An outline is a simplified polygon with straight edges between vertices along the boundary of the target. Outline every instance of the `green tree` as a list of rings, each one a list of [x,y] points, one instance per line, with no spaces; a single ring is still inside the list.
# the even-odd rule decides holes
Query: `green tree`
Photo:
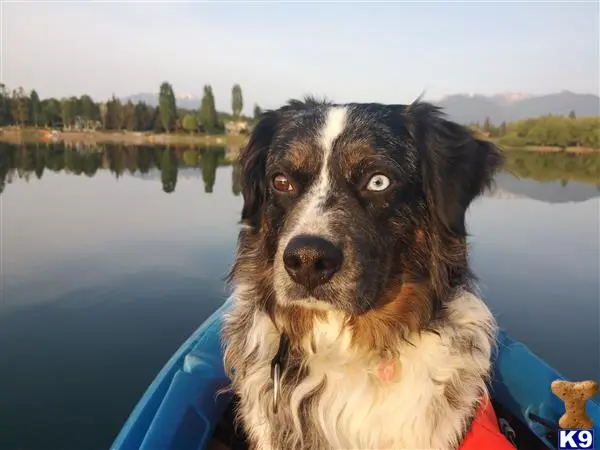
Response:
[[[507,126],[506,122],[504,120],[500,125],[499,127],[498,134],[500,137],[505,135],[506,134]]]
[[[258,104],[254,104],[253,117],[254,121],[257,122],[262,114],[262,110]]]
[[[204,87],[204,93],[199,114],[199,121],[206,132],[211,133],[215,133],[221,129],[218,118],[215,105],[215,101],[211,86],[206,84]]]
[[[113,95],[111,99],[106,104],[107,108],[106,119],[106,129],[115,130],[122,130],[124,126],[124,113],[123,106],[120,100]]]
[[[40,124],[42,112],[41,111],[41,104],[40,99],[38,93],[33,89],[30,94],[29,122],[36,127]]]
[[[9,125],[13,123],[12,108],[12,100],[10,96],[8,88],[2,83],[0,83],[0,126]]]
[[[135,106],[134,110],[135,122],[135,129],[139,131],[147,131],[152,129],[154,112],[154,109],[150,107],[143,102],[138,102]]]
[[[76,96],[72,96],[68,99],[71,103],[71,108],[73,115],[73,120],[72,125],[79,125],[81,122],[81,114],[80,116],[81,106],[79,100]]]
[[[61,111],[63,127],[70,127],[74,124],[76,115],[76,102],[73,102],[73,98],[63,98],[61,101]]]
[[[591,148],[600,148],[600,117],[587,117],[585,118],[578,119],[579,125],[579,136],[581,141],[581,145]]]
[[[108,107],[107,102],[102,102],[99,106],[99,114],[101,123],[103,128],[107,130],[108,111]]]
[[[233,117],[236,121],[239,117],[243,108],[243,101],[242,90],[239,84],[235,84],[232,89],[232,107]]]
[[[483,131],[486,133],[491,133],[492,129],[492,126],[491,121],[489,117],[486,117],[484,123],[483,127]]]
[[[574,110],[571,110],[568,115],[569,118],[572,119],[576,119],[576,115]]]
[[[600,148],[600,117],[572,118],[560,116],[549,115],[541,117],[530,118],[507,124],[500,127],[501,135],[499,141],[501,145],[509,147],[532,146],[552,146],[564,148],[571,146],[580,146],[592,148]]]
[[[15,121],[17,123],[21,126],[24,126],[27,122],[29,115],[29,98],[26,93],[22,86],[13,91],[12,106],[12,114]]]
[[[123,124],[125,128],[129,131],[134,131],[136,123],[135,122],[135,107],[130,99],[123,107]]]
[[[159,133],[163,131],[162,121],[161,118],[160,109],[158,106],[153,110],[152,129],[155,133]]]
[[[187,131],[191,133],[197,130],[197,120],[194,114],[186,114],[183,119],[182,124],[183,128]]]
[[[159,98],[159,107],[162,126],[164,130],[168,133],[174,128],[177,118],[177,112],[175,96],[172,86],[167,82],[163,82],[160,87]]]
[[[93,122],[99,119],[98,108],[92,98],[88,95],[83,95],[79,100],[79,109],[78,113],[80,114],[86,125],[86,127],[91,128]]]
[[[60,101],[54,98],[50,98],[42,100],[41,105],[41,122],[47,126],[52,127],[62,123],[62,105]]]

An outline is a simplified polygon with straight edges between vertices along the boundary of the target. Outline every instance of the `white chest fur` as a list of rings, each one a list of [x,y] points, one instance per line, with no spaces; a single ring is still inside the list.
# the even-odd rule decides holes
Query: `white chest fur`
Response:
[[[350,345],[349,331],[341,326],[342,320],[331,313],[325,321],[316,322],[313,330],[315,346],[306,345],[305,363],[309,373],[300,380],[282,378],[281,382],[294,386],[290,396],[279,406],[289,410],[293,419],[297,445],[301,446],[304,432],[299,417],[301,402],[318,386],[323,385],[310,411],[309,424],[323,437],[322,448],[412,448],[455,448],[472,412],[486,392],[485,382],[489,370],[492,341],[495,325],[490,312],[481,300],[466,292],[450,303],[445,319],[436,330],[438,334],[427,332],[409,337],[411,344],[398,340],[397,378],[388,382],[381,381],[374,372],[380,356],[360,351]],[[267,315],[256,312],[250,333],[244,340],[244,355],[256,352],[256,363],[246,368],[244,378],[238,381],[238,393],[241,398],[241,412],[247,433],[260,449],[279,449],[279,443],[272,440],[273,432],[268,412],[272,398],[263,394],[270,391],[270,364],[279,342],[279,335]]]

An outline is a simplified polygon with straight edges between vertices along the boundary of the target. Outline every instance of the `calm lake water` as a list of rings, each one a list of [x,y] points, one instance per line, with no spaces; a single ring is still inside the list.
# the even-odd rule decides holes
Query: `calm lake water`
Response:
[[[56,145],[16,146],[0,145],[1,283],[0,312],[0,449],[107,449],[142,393],[173,352],[228,295],[223,280],[232,261],[242,200],[239,194],[239,169],[227,161],[227,149],[182,149],[102,147],[93,151]],[[513,153],[508,160],[508,171],[497,176],[497,190],[473,204],[469,214],[473,267],[480,280],[486,300],[504,328],[569,377],[600,379],[599,236],[600,156],[541,155]]]

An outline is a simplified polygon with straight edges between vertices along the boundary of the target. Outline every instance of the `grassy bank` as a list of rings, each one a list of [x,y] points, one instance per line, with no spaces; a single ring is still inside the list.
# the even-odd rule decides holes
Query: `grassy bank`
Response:
[[[79,143],[91,145],[95,143],[119,143],[131,145],[178,145],[201,146],[231,146],[242,147],[247,141],[249,136],[239,135],[219,135],[180,133],[168,134],[164,133],[138,132],[124,131],[120,132],[112,131],[61,131],[50,137],[44,134],[44,130],[32,128],[5,127],[0,129],[0,141],[16,144],[32,142],[45,142],[60,141],[70,144]],[[512,146],[502,145],[495,137],[490,140],[505,152],[567,153],[580,154],[600,153],[600,149],[581,146],[575,146],[564,148],[553,146]]]
[[[49,135],[45,134],[43,129],[6,127],[0,129],[0,141],[8,142],[13,144],[43,142],[57,142],[90,144],[97,143],[119,143],[133,145],[194,145],[213,146],[242,145],[247,141],[247,136],[180,133],[148,133],[124,131],[120,132],[114,131],[62,131]]]

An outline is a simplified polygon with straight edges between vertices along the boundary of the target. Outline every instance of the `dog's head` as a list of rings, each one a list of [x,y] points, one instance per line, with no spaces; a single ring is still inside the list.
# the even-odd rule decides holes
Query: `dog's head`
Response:
[[[358,316],[388,303],[404,289],[414,290],[415,285],[428,286],[428,296],[434,304],[455,283],[463,283],[468,270],[465,254],[465,213],[470,204],[491,181],[494,172],[502,161],[500,152],[489,142],[477,139],[468,129],[446,120],[435,106],[419,102],[409,105],[353,104],[338,105],[309,99],[305,102],[293,101],[281,108],[263,113],[241,155],[243,205],[239,256],[233,274],[247,285],[259,282],[265,308],[274,305],[340,310],[351,316]],[[408,307],[430,313],[435,305],[418,305],[412,300]]]

